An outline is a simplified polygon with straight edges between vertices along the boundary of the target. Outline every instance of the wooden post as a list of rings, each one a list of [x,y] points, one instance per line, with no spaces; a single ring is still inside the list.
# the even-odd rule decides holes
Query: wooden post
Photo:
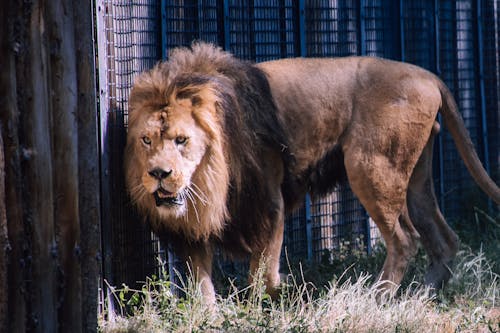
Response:
[[[97,288],[100,245],[99,220],[100,219],[97,117],[95,95],[93,42],[92,3],[66,0],[20,2],[15,0],[7,0],[0,3],[0,106],[0,332],[54,332],[58,331],[79,332],[97,331]]]
[[[7,313],[8,309],[8,296],[7,273],[7,265],[8,253],[10,246],[8,240],[7,222],[6,213],[5,180],[5,164],[3,148],[2,128],[0,123],[0,332],[8,332],[8,317]]]
[[[57,294],[58,290],[57,277],[57,248],[56,231],[54,227],[54,206],[52,144],[50,135],[51,123],[51,90],[49,84],[50,68],[47,32],[49,28],[46,13],[46,3],[42,1],[34,1],[29,8],[23,8],[23,14],[28,14],[25,39],[26,49],[16,57],[18,65],[17,82],[17,94],[21,117],[19,137],[22,149],[21,171],[23,178],[23,218],[27,248],[24,252],[27,278],[25,291],[29,296],[28,302],[28,329],[40,332],[55,332],[57,328]]]
[[[25,289],[25,270],[23,250],[25,246],[24,233],[24,227],[22,215],[21,177],[19,133],[19,113],[17,101],[17,84],[15,60],[15,55],[22,50],[21,38],[25,26],[22,22],[19,13],[23,10],[18,2],[11,0],[1,2],[0,17],[0,69],[0,120],[2,127],[3,149],[5,165],[5,206],[9,208],[6,213],[8,237],[11,250],[8,254],[7,273],[7,294],[6,302],[8,323],[2,323],[8,325],[7,332],[25,332],[27,328],[26,318],[28,314]],[[14,22],[19,22],[18,28],[14,37]]]
[[[46,17],[50,51],[50,68],[51,128],[53,174],[54,209],[54,224],[57,248],[57,259],[57,286],[60,296],[61,303],[58,307],[59,329],[64,332],[82,332],[81,293],[81,262],[80,231],[78,205],[78,132],[76,120],[77,114],[77,88],[74,22],[72,0],[47,1]]]
[[[81,255],[82,299],[82,332],[97,332],[97,305],[98,283],[101,261],[101,242],[100,223],[101,219],[100,208],[100,188],[98,136],[98,117],[96,100],[94,42],[93,33],[93,3],[89,1],[73,1],[74,30],[77,68],[77,91],[78,139],[78,172],[79,208]]]

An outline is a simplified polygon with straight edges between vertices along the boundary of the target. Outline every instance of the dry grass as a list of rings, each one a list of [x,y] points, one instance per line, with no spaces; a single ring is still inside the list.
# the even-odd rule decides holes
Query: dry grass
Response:
[[[112,311],[108,310],[101,314],[100,329],[104,332],[263,332],[500,332],[499,277],[493,270],[483,253],[475,254],[465,250],[459,254],[453,278],[444,292],[434,295],[427,289],[414,283],[396,295],[377,293],[376,284],[370,284],[369,275],[363,274],[355,280],[348,278],[341,282],[332,282],[320,296],[315,295],[313,285],[304,282],[302,277],[289,276],[279,300],[273,302],[265,292],[261,276],[253,285],[243,289],[232,287],[227,295],[218,298],[216,307],[209,307],[203,303],[200,291],[193,279],[187,279],[179,287],[185,296],[181,299],[173,294],[171,283],[165,279],[147,281],[142,290],[120,290],[114,292],[122,308]],[[133,315],[122,315],[125,308],[132,309]]]

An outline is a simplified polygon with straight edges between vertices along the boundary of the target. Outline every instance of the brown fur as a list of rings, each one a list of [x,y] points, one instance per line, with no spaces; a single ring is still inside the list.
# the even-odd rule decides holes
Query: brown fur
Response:
[[[232,254],[251,254],[251,271],[255,270],[262,255],[267,259],[267,284],[271,291],[279,282],[279,258],[283,236],[284,211],[293,209],[307,191],[320,194],[330,190],[339,179],[347,177],[352,189],[377,224],[386,242],[388,253],[381,277],[398,284],[420,238],[431,259],[427,282],[437,287],[449,277],[448,264],[457,251],[457,238],[440,214],[432,184],[432,139],[437,130],[436,113],[440,110],[472,175],[484,190],[498,203],[500,199],[499,190],[482,168],[448,89],[432,74],[415,66],[373,58],[307,59],[292,59],[269,62],[256,65],[239,60],[211,45],[201,43],[174,50],[169,59],[137,77],[130,98],[129,128],[125,160],[127,185],[132,199],[149,219],[154,230],[163,237],[169,237],[181,253],[191,260],[208,299],[213,301],[214,291],[210,281],[213,245],[218,244]],[[153,194],[160,185],[171,196],[187,199],[182,206],[169,204],[157,206]],[[162,179],[158,178],[155,170],[163,170]]]

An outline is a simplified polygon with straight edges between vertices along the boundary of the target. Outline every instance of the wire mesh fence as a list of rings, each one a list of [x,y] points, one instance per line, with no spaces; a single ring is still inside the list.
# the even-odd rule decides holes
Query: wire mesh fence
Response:
[[[154,271],[157,265],[156,258],[161,253],[158,243],[132,209],[125,193],[122,159],[125,141],[128,111],[128,96],[136,74],[151,67],[161,58],[160,19],[157,14],[160,9],[159,2],[146,0],[130,1],[101,0],[96,3],[98,42],[99,101],[101,141],[101,167],[102,179],[101,183],[102,201],[103,273],[106,279],[113,283],[126,282],[130,284],[143,280],[146,274]]]
[[[103,232],[107,272],[115,274],[115,282],[140,280],[155,267],[155,255],[165,256],[154,237],[145,229],[131,209],[124,194],[121,170],[121,152],[127,124],[127,99],[134,75],[168,56],[168,51],[174,47],[185,46],[198,39],[215,43],[239,57],[257,62],[293,56],[328,57],[355,55],[379,56],[414,63],[440,75],[454,93],[468,128],[485,165],[495,180],[499,178],[499,44],[500,0],[473,0],[445,1],[331,0],[293,1],[289,0],[207,0],[139,1],[99,0],[97,13],[101,124],[102,170],[109,177],[103,184]],[[285,246],[289,256],[317,261],[339,248],[343,239],[352,243],[361,242],[368,250],[378,236],[370,219],[345,182],[324,198],[305,199],[302,207],[287,218],[285,229]],[[435,165],[436,190],[445,214],[449,219],[463,216],[463,201],[473,192],[470,179],[459,157],[449,134],[439,135],[436,145]]]

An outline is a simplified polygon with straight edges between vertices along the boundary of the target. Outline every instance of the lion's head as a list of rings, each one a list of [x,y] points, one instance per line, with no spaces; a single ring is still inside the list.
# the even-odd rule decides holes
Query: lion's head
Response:
[[[220,233],[227,218],[226,203],[230,177],[225,154],[226,139],[221,128],[222,124],[220,112],[221,97],[216,92],[220,90],[223,79],[199,73],[173,73],[172,63],[164,63],[141,75],[136,80],[129,99],[129,121],[125,159],[126,181],[131,198],[138,208],[149,217],[153,228],[158,230],[164,226],[171,230],[182,233],[190,238],[205,239],[211,235]]]
[[[264,73],[250,63],[240,61],[212,44],[195,43],[189,48],[178,48],[171,53],[168,60],[137,76],[130,94],[127,145],[125,152],[125,171],[127,187],[133,202],[149,220],[154,231],[173,231],[182,234],[191,240],[205,240],[212,236],[220,237],[225,229],[244,230],[246,244],[259,242],[259,226],[266,223],[265,211],[253,207],[259,202],[270,203],[267,174],[262,170],[269,160],[263,156],[272,152],[280,158],[287,141],[276,116],[276,111]],[[250,221],[265,221],[257,226]]]

